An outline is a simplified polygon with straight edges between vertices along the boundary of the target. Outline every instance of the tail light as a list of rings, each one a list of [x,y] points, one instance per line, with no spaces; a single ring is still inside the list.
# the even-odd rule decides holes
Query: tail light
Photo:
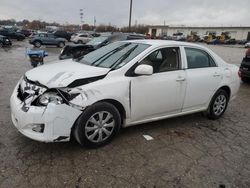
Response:
[[[241,79],[242,73],[240,69],[239,68],[238,75]]]

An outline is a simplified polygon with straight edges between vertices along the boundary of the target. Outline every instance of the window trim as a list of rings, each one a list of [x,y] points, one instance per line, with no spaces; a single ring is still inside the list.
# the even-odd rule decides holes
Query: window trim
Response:
[[[167,71],[163,72],[154,73],[151,75],[154,75],[166,73],[176,71],[185,70],[182,56],[182,46],[176,46],[172,45],[174,46],[159,46],[153,49],[152,49],[145,54],[135,63],[126,71],[125,76],[128,77],[135,77],[139,76],[134,74],[134,70],[135,70],[137,66],[139,66],[142,61],[148,56],[152,53],[160,49],[167,48],[177,48],[179,49],[178,62],[178,69],[174,70]]]
[[[185,54],[186,64],[186,69],[194,69],[209,68],[218,67],[218,64],[217,63],[211,54],[212,53],[210,53],[206,50],[204,49],[191,46],[183,46]],[[187,58],[186,49],[192,49],[197,50],[203,52],[208,56],[209,60],[209,65],[210,65],[209,67],[205,67],[189,68],[188,66],[188,62]],[[215,66],[211,66],[211,60],[212,60]]]

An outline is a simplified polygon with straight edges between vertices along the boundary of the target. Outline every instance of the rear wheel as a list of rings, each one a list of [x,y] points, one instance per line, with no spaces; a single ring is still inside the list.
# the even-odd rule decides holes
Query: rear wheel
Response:
[[[1,41],[0,43],[0,47],[3,47],[3,43]]]
[[[209,119],[214,119],[212,120],[218,119],[223,115],[227,108],[228,103],[229,99],[228,93],[224,90],[223,89],[219,89],[215,94],[212,99],[210,103],[210,105],[207,111],[207,115]]]
[[[76,125],[73,131],[74,136],[77,141],[82,145],[91,148],[95,148],[106,144],[110,142],[119,131],[121,124],[121,118],[119,112],[116,108],[116,107],[109,103],[105,102],[99,102],[87,108],[78,119],[76,123]]]

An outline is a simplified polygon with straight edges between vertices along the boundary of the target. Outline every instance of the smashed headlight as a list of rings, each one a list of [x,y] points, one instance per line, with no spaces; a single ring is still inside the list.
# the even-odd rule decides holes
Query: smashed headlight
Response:
[[[39,103],[40,104],[44,106],[46,106],[50,103],[54,103],[54,104],[58,105],[63,103],[63,98],[56,93],[54,92],[49,92],[45,93],[40,96],[38,101]]]

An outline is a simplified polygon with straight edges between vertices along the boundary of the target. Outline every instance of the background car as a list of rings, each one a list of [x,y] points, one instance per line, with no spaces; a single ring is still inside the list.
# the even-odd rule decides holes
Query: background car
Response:
[[[71,41],[78,44],[85,44],[89,42],[89,41],[93,39],[93,36],[91,34],[85,33],[79,33],[71,37]]]
[[[21,33],[22,34],[26,36],[24,37],[28,37],[33,33],[31,31],[27,30],[23,30],[25,29],[17,31],[17,33]]]
[[[221,41],[218,39],[214,39],[205,43],[209,44],[216,45],[218,44],[221,44]]]
[[[15,39],[19,41],[21,41],[25,39],[25,35],[24,35],[20,33],[18,33],[14,31],[6,29],[2,29],[1,31],[0,29],[0,35],[2,35],[8,37],[10,39]]]
[[[92,51],[93,51],[91,47],[90,49],[87,45],[79,44],[69,44],[71,45],[67,45],[62,49],[60,54],[59,57],[60,60],[69,59],[73,58],[74,59],[79,58],[88,53]]]
[[[245,48],[250,48],[250,41],[246,43],[245,44]]]
[[[250,58],[244,58],[240,66],[239,73],[240,76],[242,81],[245,82],[249,82],[250,78]]]
[[[248,82],[250,79],[250,48],[248,49],[247,50],[245,56],[242,61],[241,66],[240,64],[239,75],[240,76],[243,82]]]
[[[236,39],[227,39],[229,40],[225,40],[224,44],[231,44],[235,45],[237,43]]]
[[[35,35],[31,37],[30,36],[29,43],[34,45],[34,46],[38,48],[42,46],[40,45],[53,45],[57,46],[61,48],[64,47],[66,42],[67,42],[66,39],[63,38],[59,38],[54,35],[55,34],[47,33],[40,33],[36,35]]]
[[[0,47],[7,46],[11,46],[12,44],[11,40],[7,37],[2,35],[0,35]]]
[[[66,31],[63,31],[59,30],[57,31],[56,31],[53,33],[56,37],[61,38],[63,38],[67,40],[68,41],[70,41],[72,33],[70,33]]]
[[[84,45],[68,45],[64,47],[59,56],[59,60],[73,58],[75,59],[78,58],[104,46],[113,42],[119,41],[130,40],[134,40],[145,39],[145,35],[138,34],[124,33],[115,33],[111,34],[108,33],[104,34],[102,36],[93,38],[92,40]]]

